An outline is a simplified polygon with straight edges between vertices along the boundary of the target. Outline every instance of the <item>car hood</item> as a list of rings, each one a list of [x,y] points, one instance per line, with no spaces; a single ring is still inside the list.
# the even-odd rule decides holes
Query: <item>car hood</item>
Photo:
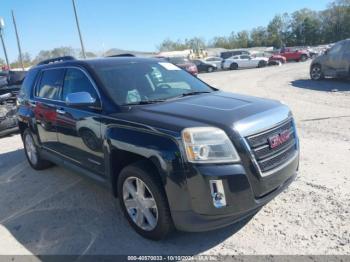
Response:
[[[218,91],[207,94],[204,94],[186,97],[162,103],[143,106],[134,106],[124,115],[128,120],[145,125],[153,129],[167,129],[173,132],[180,132],[185,128],[199,126],[215,126],[228,131],[236,128],[239,132],[247,134],[252,131],[252,125],[259,125],[261,129],[268,128],[263,125],[275,125],[272,122],[278,123],[286,119],[290,113],[288,108],[277,101],[273,100],[259,98]]]
[[[326,56],[327,55],[324,54],[320,55],[314,58],[311,65],[315,64],[316,63],[321,63],[325,60]]]

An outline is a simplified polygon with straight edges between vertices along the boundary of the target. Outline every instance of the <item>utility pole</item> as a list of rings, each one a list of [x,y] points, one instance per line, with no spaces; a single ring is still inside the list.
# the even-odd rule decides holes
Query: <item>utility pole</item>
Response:
[[[15,30],[17,40],[17,44],[19,53],[19,57],[20,61],[23,71],[24,71],[23,57],[22,54],[21,46],[18,32],[15,18],[14,12],[15,11],[11,10],[13,22]]]
[[[79,21],[76,8],[75,0],[72,0],[73,6],[76,22],[77,27],[79,35],[81,46],[83,58],[86,59],[86,55],[83,41],[81,32],[80,28]]]
[[[4,53],[6,61],[6,62],[8,69],[10,69],[10,65],[9,62],[6,48],[5,43],[3,37],[3,30],[5,26],[4,19],[0,17],[0,36],[3,48]]]

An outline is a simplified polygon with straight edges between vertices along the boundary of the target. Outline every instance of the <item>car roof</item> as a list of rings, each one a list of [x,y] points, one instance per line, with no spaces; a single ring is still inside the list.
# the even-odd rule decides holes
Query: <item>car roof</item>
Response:
[[[81,60],[79,59],[74,59],[62,61],[54,62],[53,63],[37,65],[35,68],[38,69],[51,68],[56,67],[75,66],[73,65],[80,66],[85,66],[96,67],[104,65],[113,65],[118,64],[139,63],[152,63],[162,61],[164,61],[164,59],[158,58],[151,58],[129,57],[108,57],[106,58],[98,58]]]

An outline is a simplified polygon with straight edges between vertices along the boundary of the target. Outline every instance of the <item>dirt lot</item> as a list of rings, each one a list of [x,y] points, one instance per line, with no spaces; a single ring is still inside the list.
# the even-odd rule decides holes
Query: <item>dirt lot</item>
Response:
[[[0,139],[0,254],[247,254],[350,254],[350,82],[330,80],[315,82],[308,80],[308,63],[291,63],[281,67],[220,72],[199,76],[214,86],[229,91],[282,100],[292,108],[296,119],[301,142],[301,163],[299,177],[287,190],[266,206],[251,221],[212,232],[192,234],[186,233],[176,233],[170,238],[161,242],[152,242],[139,237],[128,225],[122,216],[117,203],[106,190],[83,178],[60,167],[40,172],[31,169],[25,160],[21,141],[18,135]]]

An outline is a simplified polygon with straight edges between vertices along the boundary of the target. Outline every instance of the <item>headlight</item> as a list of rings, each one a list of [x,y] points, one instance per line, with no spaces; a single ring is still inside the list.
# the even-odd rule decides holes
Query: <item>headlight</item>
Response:
[[[193,128],[187,128],[182,131],[182,136],[188,161],[196,163],[221,163],[236,162],[240,160],[239,156],[232,143],[224,131],[218,128],[212,127],[197,127]]]

